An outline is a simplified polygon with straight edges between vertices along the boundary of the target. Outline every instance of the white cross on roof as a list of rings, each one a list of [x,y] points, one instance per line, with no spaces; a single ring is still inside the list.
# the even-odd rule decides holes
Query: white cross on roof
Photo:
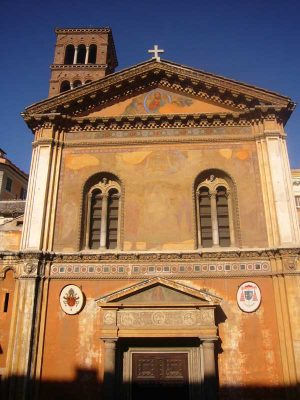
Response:
[[[152,50],[148,50],[148,53],[152,53],[155,55],[151,58],[154,59],[159,62],[160,60],[159,53],[164,53],[164,50],[160,49],[158,49],[158,45],[154,45],[154,49]]]

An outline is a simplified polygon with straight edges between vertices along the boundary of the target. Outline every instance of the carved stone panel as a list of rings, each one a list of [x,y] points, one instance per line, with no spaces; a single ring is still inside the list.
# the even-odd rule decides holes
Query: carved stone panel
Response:
[[[103,313],[103,325],[106,326],[110,327],[111,326],[115,326],[116,324],[116,310],[105,310]]]
[[[148,329],[167,328],[191,328],[203,326],[214,326],[214,310],[211,308],[206,308],[204,309],[172,310],[153,309],[147,310],[119,310],[117,313],[117,326],[121,328],[134,328],[147,327]],[[107,319],[107,310],[103,317]],[[107,321],[103,321],[107,326]]]

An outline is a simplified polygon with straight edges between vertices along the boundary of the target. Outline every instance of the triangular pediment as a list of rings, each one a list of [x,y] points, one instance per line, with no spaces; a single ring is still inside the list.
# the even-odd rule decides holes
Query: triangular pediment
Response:
[[[168,306],[193,304],[204,305],[219,305],[222,299],[206,291],[192,288],[188,286],[163,278],[153,278],[108,294],[99,298],[96,300],[99,306],[110,303],[112,305],[116,304],[117,305],[123,304],[124,306],[135,305],[163,305]]]
[[[80,87],[52,97],[28,107],[23,114],[24,118],[30,125],[31,121],[45,119],[52,120],[59,119],[61,124],[62,116],[69,118],[88,118],[93,115],[97,118],[126,117],[131,115],[180,114],[219,114],[239,112],[247,112],[265,107],[270,107],[280,111],[283,119],[287,120],[295,105],[289,98],[270,91],[205,72],[166,61],[158,62],[154,60],[150,60]]]

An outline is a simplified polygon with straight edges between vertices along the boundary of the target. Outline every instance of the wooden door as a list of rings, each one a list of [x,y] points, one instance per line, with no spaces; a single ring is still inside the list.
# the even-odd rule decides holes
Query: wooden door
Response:
[[[157,400],[161,399],[184,400],[189,400],[188,364],[188,353],[134,353],[132,356],[132,381],[131,400]]]

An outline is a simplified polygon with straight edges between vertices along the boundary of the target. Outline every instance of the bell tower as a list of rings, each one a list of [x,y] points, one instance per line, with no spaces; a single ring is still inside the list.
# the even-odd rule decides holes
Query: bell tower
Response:
[[[113,72],[118,63],[111,28],[58,28],[54,31],[57,35],[54,58],[54,62],[51,66],[51,75],[49,93],[49,97],[72,89],[103,77]]]

